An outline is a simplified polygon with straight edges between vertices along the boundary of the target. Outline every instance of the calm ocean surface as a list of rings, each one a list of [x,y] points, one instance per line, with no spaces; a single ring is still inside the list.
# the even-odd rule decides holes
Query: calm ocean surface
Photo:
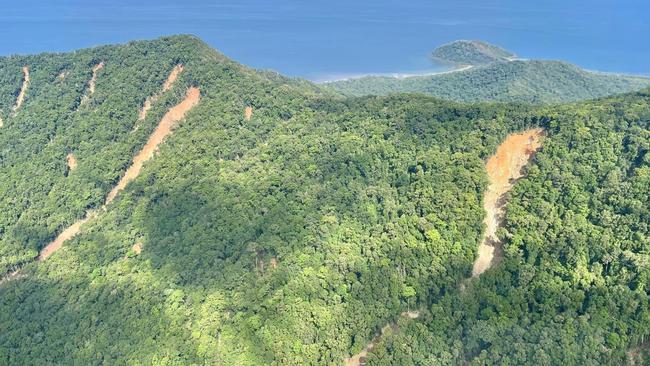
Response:
[[[563,1],[553,0],[540,2],[508,0],[464,1],[263,1],[195,1],[191,2],[159,0],[127,1],[123,0],[99,1],[64,0],[56,2],[42,0],[6,3],[0,15],[0,55],[35,53],[45,51],[66,51],[84,47],[182,33],[194,34],[237,61],[256,68],[272,69],[287,75],[321,81],[371,73],[414,73],[442,71],[428,61],[427,54],[438,45],[458,39],[480,39],[502,46],[525,58],[560,59],[594,70],[650,74],[650,1]]]

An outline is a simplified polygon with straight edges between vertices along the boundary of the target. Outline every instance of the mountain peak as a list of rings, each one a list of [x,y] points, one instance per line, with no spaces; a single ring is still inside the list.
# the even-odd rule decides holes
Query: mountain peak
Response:
[[[437,48],[432,52],[431,56],[434,61],[445,64],[464,65],[470,65],[474,66],[491,64],[498,62],[506,62],[513,59],[516,55],[498,46],[490,44],[486,42],[475,40],[459,40],[441,46]]]

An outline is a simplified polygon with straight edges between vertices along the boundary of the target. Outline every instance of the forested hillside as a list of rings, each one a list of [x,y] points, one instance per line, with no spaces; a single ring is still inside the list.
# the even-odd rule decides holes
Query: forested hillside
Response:
[[[436,62],[457,65],[471,65],[475,66],[508,61],[514,58],[514,54],[502,48],[485,42],[473,40],[461,40],[446,44],[436,48],[431,54],[431,58]]]
[[[477,281],[444,294],[433,303],[426,319],[421,322],[405,322],[401,330],[386,337],[368,358],[368,365],[423,364],[459,364],[464,359],[476,364],[592,365],[650,364],[646,346],[634,347],[647,341],[650,334],[650,163],[650,91],[597,102],[568,106],[544,113],[549,136],[526,177],[517,183],[508,206],[505,229],[500,234],[506,242],[504,263],[485,274]]]
[[[362,349],[388,322],[398,322],[367,357],[370,364],[619,364],[629,351],[641,355],[650,324],[649,273],[650,93],[641,93],[550,109],[514,104],[461,104],[420,95],[343,98],[306,82],[241,67],[189,35],[82,50],[74,53],[0,58],[0,107],[2,111],[0,174],[0,257],[2,274],[18,269],[18,274],[0,281],[0,364],[304,365],[339,364]],[[544,127],[548,134],[537,157],[511,193],[505,228],[499,231],[506,250],[504,263],[468,281],[484,229],[482,199],[487,183],[484,163],[508,134],[533,127]],[[105,199],[167,114],[191,89],[201,96],[130,183],[112,199]],[[96,213],[76,235],[45,260],[36,261],[39,250],[89,210]],[[23,84],[24,67],[28,65],[31,77],[22,107],[12,111]],[[183,70],[168,91],[163,87],[180,64]],[[418,320],[399,316],[407,310],[420,310]]]
[[[324,86],[348,96],[383,95],[398,93],[421,93],[459,102],[486,102],[490,101],[511,102],[523,102],[537,104],[571,102],[602,97],[614,94],[640,90],[650,86],[650,78],[589,72],[567,63],[554,61],[517,61],[500,62],[455,72],[401,78],[378,76],[371,76],[327,83]]]

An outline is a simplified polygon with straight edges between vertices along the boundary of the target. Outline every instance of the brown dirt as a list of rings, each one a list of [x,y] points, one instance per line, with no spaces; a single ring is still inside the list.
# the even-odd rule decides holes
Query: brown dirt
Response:
[[[74,237],[80,232],[81,226],[90,220],[96,218],[98,214],[94,211],[89,211],[84,218],[76,222],[67,228],[56,237],[54,241],[51,242],[41,250],[37,259],[39,261],[45,260],[56,251],[61,248],[64,242]]]
[[[0,117],[0,128],[2,128],[4,123],[1,115]]]
[[[71,171],[75,170],[78,164],[77,160],[73,154],[71,153],[69,153],[66,157],[66,162],[69,169]]]
[[[371,351],[374,347],[389,330],[393,330],[394,331],[398,329],[397,325],[394,323],[390,323],[385,326],[381,329],[381,333],[375,336],[363,350],[355,355],[349,358],[345,362],[345,366],[361,366],[365,365],[365,359],[369,351]],[[419,311],[408,311],[400,314],[402,317],[406,317],[410,319],[417,319],[420,315]]]
[[[245,120],[249,121],[251,119],[253,112],[253,110],[251,106],[247,106],[245,109],[244,114]]]
[[[81,105],[83,105],[87,103],[92,95],[94,94],[96,86],[96,82],[98,77],[98,72],[106,65],[103,61],[93,67],[92,70],[92,76],[88,83],[88,93],[82,98]]]
[[[58,78],[61,81],[63,81],[66,77],[68,73],[68,71],[63,71],[59,73]]]
[[[14,115],[17,111],[22,105],[24,101],[26,93],[30,83],[30,76],[29,67],[25,65],[22,69],[24,76],[22,86],[13,108]]]
[[[172,70],[168,76],[162,87],[161,94],[169,91],[178,78],[179,74],[184,70],[184,66],[181,64],[177,64]],[[144,120],[148,112],[152,106],[159,98],[160,94],[154,94],[146,99],[140,111],[138,120]]]
[[[144,148],[134,158],[132,166],[130,167],[114,189],[107,195],[106,204],[110,203],[124,187],[138,175],[142,167],[143,163],[150,159],[159,145],[172,131],[178,121],[182,119],[189,110],[197,104],[200,98],[200,92],[198,88],[190,88],[185,99],[177,105],[173,107],[164,115],[159,124],[150,137]],[[87,213],[86,217],[76,222],[59,234],[56,239],[43,248],[38,256],[38,260],[42,260],[46,259],[63,245],[63,243],[77,235],[80,231],[82,225],[98,216],[98,212],[105,210],[105,206],[103,206],[97,211],[91,211]],[[139,254],[138,249],[141,247],[136,244],[133,249]]]
[[[106,65],[103,61],[93,67],[92,72],[92,76],[90,80],[88,85],[89,87],[89,93],[90,95],[94,94],[98,75],[98,71],[100,71]]]
[[[186,113],[200,101],[200,92],[198,88],[192,87],[187,92],[185,99],[180,103],[172,108],[165,114],[141,151],[134,157],[132,165],[128,169],[118,183],[108,195],[106,199],[106,204],[110,204],[120,191],[125,188],[127,184],[137,177],[144,163],[152,158],[159,145],[173,130],[181,119],[183,119]]]
[[[273,257],[270,260],[270,266],[272,269],[276,269],[278,264],[277,258]]]
[[[484,195],[484,209],[487,213],[484,221],[486,228],[483,238],[478,250],[478,256],[473,267],[472,276],[476,277],[497,263],[502,257],[501,243],[496,235],[497,230],[503,223],[503,219],[506,203],[505,195],[517,180],[522,177],[522,170],[531,160],[533,156],[541,146],[541,139],[545,134],[543,129],[537,128],[508,136],[498,148],[496,152],[486,163],[486,169],[489,181],[489,185]]]
[[[138,255],[141,254],[142,248],[142,243],[140,242],[138,242],[132,246],[132,250]]]
[[[165,114],[145,145],[138,155],[134,158],[132,166],[130,167],[114,189],[109,194],[106,200],[106,204],[110,203],[124,187],[138,175],[142,167],[143,163],[151,158],[159,145],[173,130],[188,111],[198,103],[200,99],[200,89],[193,87],[187,90],[186,98],[177,105],[173,107]],[[78,234],[85,223],[96,218],[100,212],[107,210],[105,205],[96,210],[87,212],[85,217],[68,227],[62,232],[51,242],[42,249],[36,261],[41,261],[46,259],[59,249],[60,249],[65,242]],[[23,276],[19,269],[0,278],[0,284]],[[141,243],[136,243],[132,248],[138,255],[141,251]]]

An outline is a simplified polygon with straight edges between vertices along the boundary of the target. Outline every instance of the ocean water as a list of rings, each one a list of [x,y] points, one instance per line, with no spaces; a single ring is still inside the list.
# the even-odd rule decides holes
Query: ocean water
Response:
[[[163,0],[98,0],[90,2],[83,0],[39,1],[4,2],[0,16],[0,55],[35,53],[46,51],[66,51],[79,48],[182,33],[196,35],[234,60],[256,68],[271,69],[287,75],[323,81],[367,74],[409,74],[443,71],[427,59],[428,53],[438,45],[459,39],[479,39],[502,46],[525,58],[556,59],[568,61],[588,69],[615,72],[650,74],[650,2],[637,0],[547,1],[536,2],[515,0],[373,1],[302,1],[236,0],[218,1],[198,0],[190,2]]]

